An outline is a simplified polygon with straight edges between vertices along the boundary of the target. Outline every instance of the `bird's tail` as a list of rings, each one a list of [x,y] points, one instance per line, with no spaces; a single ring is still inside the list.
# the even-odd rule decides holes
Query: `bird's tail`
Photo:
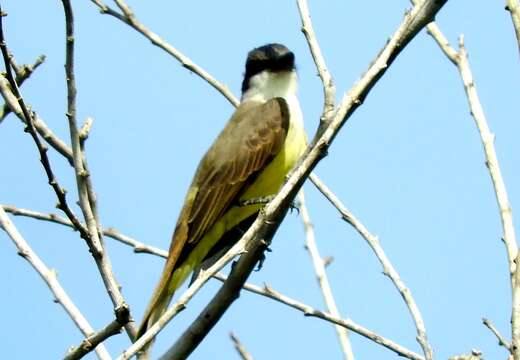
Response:
[[[186,277],[183,272],[178,269],[172,273],[166,265],[160,280],[155,289],[149,304],[144,314],[143,319],[140,325],[136,336],[136,340],[140,338],[148,329],[154,325],[166,310],[176,290],[181,284]],[[149,353],[153,344],[154,340],[151,340],[148,344],[143,347],[140,353],[140,358],[145,359],[149,359]]]

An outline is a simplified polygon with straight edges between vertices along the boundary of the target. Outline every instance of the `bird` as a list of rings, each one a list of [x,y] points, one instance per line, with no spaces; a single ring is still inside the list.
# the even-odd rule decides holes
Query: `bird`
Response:
[[[240,103],[223,129],[200,161],[187,193],[174,230],[168,256],[161,275],[145,311],[136,339],[140,338],[160,317],[166,310],[175,292],[193,271],[195,275],[202,269],[208,268],[235,243],[254,221],[264,204],[255,200],[274,196],[282,186],[288,173],[303,154],[307,146],[307,137],[304,129],[302,113],[297,96],[297,77],[294,53],[282,44],[271,43],[252,49],[247,56]]]

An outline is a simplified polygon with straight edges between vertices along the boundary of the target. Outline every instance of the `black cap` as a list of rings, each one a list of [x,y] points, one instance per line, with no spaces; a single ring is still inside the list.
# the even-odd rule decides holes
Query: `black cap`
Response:
[[[285,46],[281,44],[271,43],[254,49],[248,53],[246,64],[246,69],[242,86],[242,94],[249,88],[249,81],[251,77],[265,70],[268,70],[273,72],[294,70],[295,66],[294,61],[294,54]]]

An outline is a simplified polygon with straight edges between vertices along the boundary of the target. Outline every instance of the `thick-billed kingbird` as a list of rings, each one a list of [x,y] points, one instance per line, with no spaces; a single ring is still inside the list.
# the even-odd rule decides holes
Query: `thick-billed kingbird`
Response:
[[[226,125],[200,162],[188,191],[173,234],[168,257],[161,276],[145,312],[137,337],[142,336],[147,329],[152,326],[165,311],[174,293],[191,272],[208,267],[236,242],[252,223],[263,205],[257,203],[244,206],[246,201],[272,196],[278,192],[286,176],[306,149],[306,136],[303,126],[302,114],[297,97],[297,78],[294,54],[281,44],[269,44],[252,50],[248,54],[242,88],[241,102]]]

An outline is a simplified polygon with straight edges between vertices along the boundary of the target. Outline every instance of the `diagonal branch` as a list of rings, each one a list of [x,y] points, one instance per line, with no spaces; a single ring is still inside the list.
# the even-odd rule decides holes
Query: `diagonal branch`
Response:
[[[132,247],[136,253],[146,253],[156,255],[165,258],[167,258],[168,253],[161,249],[143,243],[123,234],[114,228],[107,228],[102,230],[103,235],[107,236]],[[11,205],[4,205],[0,204],[0,206],[7,212],[17,216],[23,216],[59,224],[74,228],[73,224],[67,219],[52,213],[44,213],[26,209],[19,208]]]
[[[417,340],[423,349],[426,359],[433,356],[432,348],[428,342],[424,322],[420,311],[410,291],[406,286],[395,269],[381,246],[378,238],[370,233],[365,227],[344,205],[316,175],[311,174],[310,178],[313,183],[318,189],[331,203],[340,213],[343,219],[351,225],[367,242],[378,259],[383,269],[383,273],[388,276],[405,301],[413,320],[417,331]]]
[[[65,356],[63,360],[76,360],[81,358],[88,354],[95,347],[100,344],[111,336],[119,334],[124,326],[131,320],[128,307],[122,307],[116,314],[116,319],[99,331],[89,336],[81,342],[79,346],[75,347],[71,347]]]
[[[207,72],[178,50],[155,33],[150,30],[143,24],[139,22],[139,21],[128,5],[123,0],[114,0],[122,13],[120,13],[105,4],[100,0],[91,0],[100,10],[101,13],[110,15],[128,25],[148,39],[155,45],[165,51],[179,61],[183,67],[194,73],[207,82],[218,91],[234,106],[238,106],[239,101],[234,96],[231,92],[228,87],[222,84],[214,78]]]
[[[485,326],[495,335],[498,341],[500,346],[502,346],[508,350],[511,354],[511,345],[491,322],[491,321],[486,318],[483,318],[482,321]]]
[[[90,336],[94,331],[86,319],[67,294],[57,279],[55,272],[49,269],[32,249],[11,221],[1,206],[0,209],[0,226],[12,240],[18,250],[18,254],[24,258],[38,273],[47,285],[55,297],[55,301],[59,303],[80,330],[86,336]],[[99,358],[103,360],[112,359],[103,344],[96,346],[96,352]]]
[[[18,85],[21,86],[25,80],[27,80],[32,74],[45,60],[45,55],[41,55],[36,58],[34,63],[30,65],[24,65],[20,66],[15,79]],[[0,111],[0,124],[11,112],[11,108],[8,104],[4,104]],[[11,54],[11,66],[15,66],[14,56],[13,58]]]
[[[398,344],[360,325],[349,319],[344,319],[332,315],[332,314],[318,310],[308,305],[282,294],[268,285],[262,287],[246,283],[243,288],[248,291],[271,299],[300,311],[306,316],[318,318],[335,324],[345,328],[381,345],[394,352],[398,355],[409,359],[418,360],[425,360],[422,356],[409,350]],[[219,273],[213,276],[220,281],[224,282],[227,278],[223,275]]]
[[[327,309],[333,316],[340,317],[340,314],[333,296],[332,291],[325,269],[324,261],[321,257],[316,243],[313,226],[311,222],[309,213],[305,201],[303,189],[301,189],[298,198],[301,216],[306,236],[306,241],[305,246],[308,251],[312,261],[314,269],[325,303]],[[353,360],[355,359],[354,355],[347,331],[342,327],[337,325],[335,328],[346,360]]]

